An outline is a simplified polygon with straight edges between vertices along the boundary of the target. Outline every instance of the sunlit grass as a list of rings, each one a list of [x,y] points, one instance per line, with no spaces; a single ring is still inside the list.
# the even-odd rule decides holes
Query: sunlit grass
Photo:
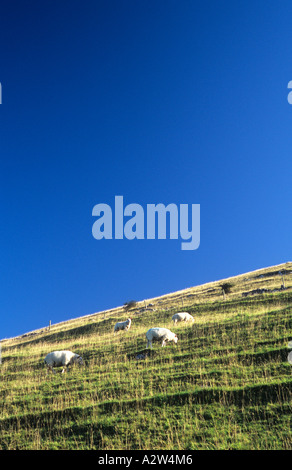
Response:
[[[171,317],[178,308],[179,301],[168,298],[168,306],[143,313],[132,312],[132,329],[113,336],[113,324],[124,316],[118,314],[75,320],[30,337],[18,338],[4,342],[2,346],[2,364],[0,370],[0,449],[7,449],[255,449],[290,449],[292,445],[291,426],[291,403],[292,369],[287,360],[287,343],[291,340],[292,312],[290,290],[246,298],[240,295],[247,287],[238,281],[235,285],[233,295],[224,300],[219,294],[214,298],[201,292],[202,302],[192,301],[187,310],[195,316],[195,324],[172,324]],[[67,373],[47,374],[43,361],[46,354],[54,349],[70,349],[82,355],[86,364],[84,368],[74,367]],[[156,344],[147,359],[138,361],[134,358],[138,352],[145,351],[146,343],[145,333],[150,326],[164,326],[177,333],[179,340],[177,345],[170,344],[164,348]],[[269,285],[278,283],[269,278]],[[287,282],[292,278],[286,275]]]

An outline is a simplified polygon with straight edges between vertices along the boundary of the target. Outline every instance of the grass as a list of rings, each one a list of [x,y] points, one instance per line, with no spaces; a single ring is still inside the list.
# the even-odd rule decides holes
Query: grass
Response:
[[[284,267],[286,289],[257,295],[242,296],[242,293],[258,288],[259,283],[271,290],[279,286],[277,270],[273,267],[263,271],[251,273],[247,282],[245,275],[234,277],[232,293],[224,300],[216,283],[202,286],[152,300],[153,310],[136,308],[132,313],[132,328],[113,336],[113,327],[116,321],[129,316],[118,309],[113,309],[108,313],[76,319],[30,335],[2,341],[2,364],[0,368],[0,449],[40,449],[159,450],[266,449],[292,449],[291,405],[292,369],[287,360],[287,343],[291,340],[292,312],[292,265],[288,262]],[[67,373],[47,374],[43,361],[45,354],[56,349],[72,349],[83,356],[86,366],[82,368],[74,367]],[[166,348],[156,345],[145,360],[135,360],[136,353],[145,351],[145,333],[150,326],[165,326],[178,334],[178,345],[169,344]],[[172,325],[171,317],[174,312],[182,310],[182,295],[184,308],[196,317],[193,325],[182,324]]]

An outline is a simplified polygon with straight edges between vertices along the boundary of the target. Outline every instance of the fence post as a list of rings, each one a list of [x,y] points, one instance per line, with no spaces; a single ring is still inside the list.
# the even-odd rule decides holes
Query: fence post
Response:
[[[282,275],[282,285],[285,290],[285,283],[283,273]]]

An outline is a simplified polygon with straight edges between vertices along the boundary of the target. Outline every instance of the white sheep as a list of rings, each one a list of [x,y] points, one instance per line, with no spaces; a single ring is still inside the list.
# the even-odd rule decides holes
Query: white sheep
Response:
[[[126,330],[126,331],[130,329],[131,325],[131,318],[128,318],[128,319],[122,322],[117,322],[114,327],[114,333],[115,333],[121,330]]]
[[[47,372],[51,371],[54,373],[56,373],[53,368],[54,367],[58,367],[63,366],[62,374],[63,373],[64,373],[66,367],[68,371],[68,369],[72,364],[77,363],[80,365],[85,365],[81,356],[77,354],[67,350],[63,350],[65,351],[54,351],[47,354],[44,360],[44,361],[47,366]]]
[[[169,330],[169,329],[157,327],[153,327],[155,328],[150,328],[146,333],[147,344],[147,348],[150,346],[152,349],[152,342],[157,341],[162,341],[162,347],[166,346],[167,341],[168,342],[172,342],[177,343],[178,339],[177,335]]]
[[[186,322],[193,321],[191,322],[195,321],[194,317],[190,314],[187,312],[177,312],[179,313],[175,313],[172,317],[172,319],[175,325],[178,322],[184,321]]]

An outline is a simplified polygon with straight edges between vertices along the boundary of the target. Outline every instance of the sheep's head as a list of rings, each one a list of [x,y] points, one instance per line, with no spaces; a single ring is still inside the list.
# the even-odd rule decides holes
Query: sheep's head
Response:
[[[74,359],[74,363],[76,363],[83,366],[84,364],[83,358],[79,355],[77,355]]]
[[[176,334],[174,334],[173,341],[176,345],[178,341],[178,338]]]

